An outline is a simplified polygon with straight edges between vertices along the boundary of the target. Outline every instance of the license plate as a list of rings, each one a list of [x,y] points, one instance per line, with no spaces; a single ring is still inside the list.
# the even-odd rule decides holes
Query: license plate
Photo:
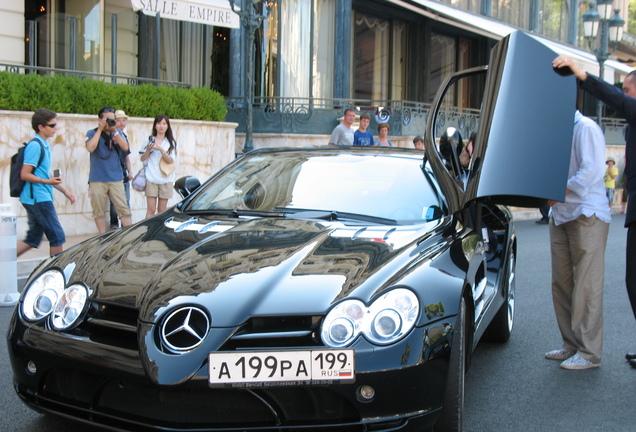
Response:
[[[351,382],[355,382],[354,359],[354,350],[313,350],[309,351],[261,351],[209,353],[209,386],[214,387],[260,387],[294,385],[316,385]]]

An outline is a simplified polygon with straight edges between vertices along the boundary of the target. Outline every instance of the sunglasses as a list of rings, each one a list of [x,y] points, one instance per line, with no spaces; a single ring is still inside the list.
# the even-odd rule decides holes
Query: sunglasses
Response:
[[[43,126],[54,128],[57,126],[57,123],[52,123],[54,124],[46,124]]]

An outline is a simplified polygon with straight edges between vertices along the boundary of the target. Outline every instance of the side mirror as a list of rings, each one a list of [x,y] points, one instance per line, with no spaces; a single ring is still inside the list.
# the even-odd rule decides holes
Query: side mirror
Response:
[[[459,157],[459,150],[464,147],[461,135],[455,127],[448,127],[440,138],[439,151],[443,159],[448,170],[456,176],[459,176],[461,172]]]
[[[196,189],[200,187],[201,183],[197,178],[189,176],[185,176],[180,178],[176,180],[174,184],[174,188],[179,194],[183,198],[185,198],[192,194]]]
[[[425,217],[426,221],[430,221],[439,219],[443,217],[442,209],[438,206],[434,205],[435,206],[428,207],[425,213]]]

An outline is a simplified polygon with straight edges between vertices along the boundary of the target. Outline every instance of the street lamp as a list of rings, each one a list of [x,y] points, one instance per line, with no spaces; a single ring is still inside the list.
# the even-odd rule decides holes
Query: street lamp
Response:
[[[245,27],[247,39],[245,44],[247,53],[243,58],[247,64],[246,73],[247,118],[245,141],[243,149],[244,153],[253,150],[252,125],[253,120],[254,88],[254,73],[255,51],[254,46],[255,36],[255,32],[260,26],[263,20],[267,18],[274,4],[274,0],[241,0],[241,10],[235,9],[235,0],[229,0],[232,11],[240,16],[241,24]]]
[[[611,0],[597,0],[596,10],[591,8],[581,16],[583,20],[584,35],[590,49],[594,53],[599,64],[599,78],[604,80],[604,63],[615,50],[617,45],[622,39],[624,20],[619,16],[620,9],[614,9],[614,16],[612,16],[613,5]],[[601,124],[602,108],[602,102],[599,100],[597,104],[597,122]],[[591,48],[598,33],[599,25],[601,30],[600,37],[599,48],[595,49]],[[612,51],[610,51],[610,42],[612,46]]]

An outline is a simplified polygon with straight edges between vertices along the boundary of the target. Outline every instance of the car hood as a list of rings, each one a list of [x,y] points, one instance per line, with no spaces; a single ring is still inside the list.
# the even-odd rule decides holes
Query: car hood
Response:
[[[93,291],[93,301],[140,309],[139,320],[152,324],[167,310],[179,304],[190,303],[205,305],[213,317],[212,327],[226,327],[239,325],[250,315],[324,313],[333,302],[348,295],[371,278],[370,289],[356,294],[362,297],[371,296],[399,273],[399,266],[394,259],[401,251],[436,225],[440,221],[406,227],[383,226],[351,227],[338,222],[276,218],[228,219],[193,219],[175,209],[108,236],[91,239],[63,253],[53,265],[64,269],[68,282],[84,283]]]

